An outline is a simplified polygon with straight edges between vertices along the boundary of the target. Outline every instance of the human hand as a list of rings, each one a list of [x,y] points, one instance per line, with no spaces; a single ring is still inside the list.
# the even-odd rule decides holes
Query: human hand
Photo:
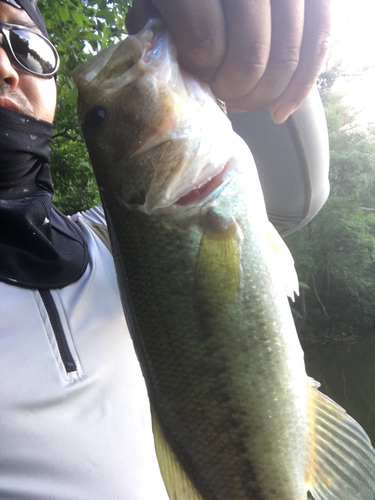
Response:
[[[269,106],[271,116],[275,122],[282,123],[303,102],[313,87],[329,50],[330,30],[330,0],[133,0],[133,6],[125,19],[129,34],[141,30],[150,17],[161,17],[174,35],[179,52],[180,65],[202,80],[209,83],[215,95],[227,103],[228,108],[234,111],[257,109]]]

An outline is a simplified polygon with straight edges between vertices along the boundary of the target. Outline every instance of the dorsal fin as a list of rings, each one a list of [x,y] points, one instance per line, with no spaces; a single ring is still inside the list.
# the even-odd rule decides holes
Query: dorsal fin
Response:
[[[272,271],[274,275],[278,275],[285,288],[286,293],[294,302],[295,294],[299,296],[299,287],[297,274],[294,265],[294,260],[287,246],[270,221],[267,225],[266,232],[267,239],[271,261],[273,266]]]

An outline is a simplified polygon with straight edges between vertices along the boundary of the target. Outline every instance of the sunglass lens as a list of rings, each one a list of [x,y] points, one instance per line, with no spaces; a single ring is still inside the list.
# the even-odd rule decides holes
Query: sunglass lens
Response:
[[[31,32],[13,29],[9,33],[10,44],[11,44],[14,54],[20,64],[34,72],[41,75],[47,75],[54,71],[57,61],[54,53],[50,46],[39,36]]]

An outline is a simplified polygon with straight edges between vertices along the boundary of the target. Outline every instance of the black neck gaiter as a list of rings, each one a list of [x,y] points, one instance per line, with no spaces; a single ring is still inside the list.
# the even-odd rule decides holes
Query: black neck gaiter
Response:
[[[60,288],[78,280],[85,271],[87,264],[87,246],[76,225],[57,210],[52,204],[53,190],[48,163],[50,151],[49,144],[52,134],[52,124],[6,108],[0,108],[0,281],[27,288]]]

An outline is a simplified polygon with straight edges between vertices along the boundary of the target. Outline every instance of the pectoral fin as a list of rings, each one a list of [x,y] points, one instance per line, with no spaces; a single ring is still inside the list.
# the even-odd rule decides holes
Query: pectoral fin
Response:
[[[209,212],[202,223],[203,227],[203,233],[200,244],[196,263],[195,274],[195,297],[198,307],[209,313],[215,314],[235,299],[239,291],[240,285],[240,275],[241,271],[240,260],[240,238],[238,225],[233,218],[225,218],[213,212]]]
[[[375,494],[375,452],[367,435],[361,426],[345,412],[346,411],[325,395],[318,391],[318,384],[313,379],[309,379],[309,397],[310,419],[312,423],[312,453],[311,464],[307,479],[307,485],[315,500],[374,500]]]
[[[170,500],[203,500],[203,498],[194,486],[181,466],[174,453],[167,442],[162,431],[154,411],[152,411],[152,421],[155,445],[159,465],[161,472]]]

